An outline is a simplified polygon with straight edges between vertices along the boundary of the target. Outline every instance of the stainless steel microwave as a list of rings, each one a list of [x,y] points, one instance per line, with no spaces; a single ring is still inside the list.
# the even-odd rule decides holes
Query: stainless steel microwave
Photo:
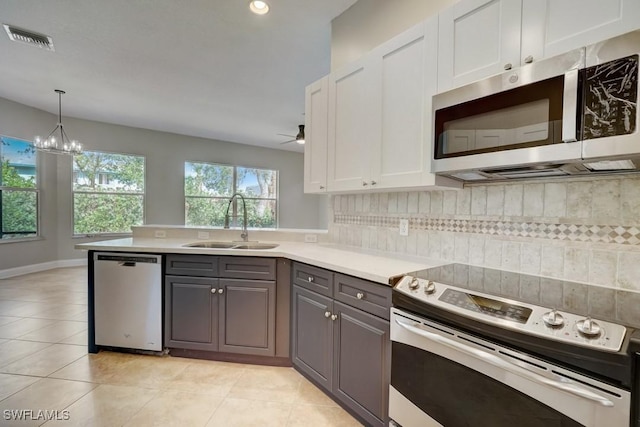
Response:
[[[640,50],[640,30],[630,33],[513,70],[434,96],[434,149],[432,166],[435,173],[465,181],[470,181],[640,171],[640,135],[638,131],[638,62]]]

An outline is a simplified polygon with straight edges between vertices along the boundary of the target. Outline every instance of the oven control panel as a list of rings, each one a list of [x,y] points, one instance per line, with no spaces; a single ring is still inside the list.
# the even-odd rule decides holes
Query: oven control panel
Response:
[[[395,285],[395,289],[423,304],[436,306],[442,309],[490,324],[549,339],[610,352],[620,351],[626,332],[624,326],[605,321],[582,316],[545,307],[525,303],[472,290],[464,289],[420,278],[405,276]]]

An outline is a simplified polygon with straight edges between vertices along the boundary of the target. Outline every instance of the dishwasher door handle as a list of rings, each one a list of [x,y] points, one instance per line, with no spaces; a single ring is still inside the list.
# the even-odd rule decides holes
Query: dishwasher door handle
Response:
[[[134,267],[136,266],[136,262],[126,261],[121,261],[118,263],[120,266],[129,267]]]

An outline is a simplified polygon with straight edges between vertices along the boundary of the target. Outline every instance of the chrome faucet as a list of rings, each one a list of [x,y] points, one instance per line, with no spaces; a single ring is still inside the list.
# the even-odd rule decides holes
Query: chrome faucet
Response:
[[[234,199],[238,197],[242,200],[243,210],[243,226],[242,230],[241,237],[244,242],[248,241],[247,216],[246,203],[245,199],[241,194],[236,192],[232,195],[230,199],[225,213],[224,222],[224,228],[229,230],[229,218],[230,220],[229,210]]]

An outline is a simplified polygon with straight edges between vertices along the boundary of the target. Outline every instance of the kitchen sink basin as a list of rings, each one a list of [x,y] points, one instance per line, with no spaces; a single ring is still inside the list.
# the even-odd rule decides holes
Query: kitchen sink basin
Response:
[[[198,242],[190,243],[183,245],[183,247],[205,248],[218,249],[233,249],[250,250],[271,249],[275,248],[279,246],[278,244],[269,243],[251,242],[227,242],[207,241]]]
[[[257,243],[242,243],[237,245],[232,248],[235,249],[271,249],[275,248],[279,246],[278,244],[266,243],[261,243],[255,242]]]
[[[222,248],[220,249],[228,248],[232,248],[237,244],[230,242],[221,242],[205,241],[203,242],[199,242],[191,243],[183,245],[185,247],[208,248]]]

